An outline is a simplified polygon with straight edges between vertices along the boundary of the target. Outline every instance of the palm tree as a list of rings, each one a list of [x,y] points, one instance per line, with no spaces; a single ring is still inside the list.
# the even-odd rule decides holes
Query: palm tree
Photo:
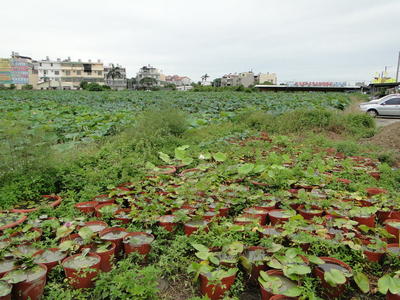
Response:
[[[202,81],[204,82],[208,81],[206,80],[210,77],[207,73],[202,76],[201,77]]]
[[[153,78],[149,77],[144,77],[146,78],[142,78],[139,82],[140,85],[147,87],[149,87],[157,85],[157,80]]]
[[[111,68],[108,72],[106,76],[107,79],[109,79],[111,78],[113,82],[113,87],[114,85],[114,80],[123,77],[121,68],[118,66],[115,67],[113,63],[111,66]]]

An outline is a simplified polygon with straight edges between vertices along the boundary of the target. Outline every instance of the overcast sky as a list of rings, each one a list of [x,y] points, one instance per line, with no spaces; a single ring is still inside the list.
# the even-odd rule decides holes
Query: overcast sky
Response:
[[[100,59],[107,63],[118,63],[126,67],[130,78],[142,65],[151,64],[169,74],[187,75],[197,82],[205,72],[214,78],[224,74],[252,70],[256,72],[276,72],[280,82],[291,81],[359,81],[370,80],[375,73],[388,66],[389,74],[394,76],[400,44],[400,0],[287,0],[283,1],[259,0],[205,0],[201,1],[183,0],[115,0],[111,1],[97,0],[70,0],[66,1],[32,0],[2,1],[0,11],[0,57],[9,57],[12,50],[36,59],[49,58]]]

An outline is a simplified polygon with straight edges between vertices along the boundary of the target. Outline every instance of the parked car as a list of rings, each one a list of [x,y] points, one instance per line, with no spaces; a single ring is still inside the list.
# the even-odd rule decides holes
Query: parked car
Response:
[[[368,102],[362,103],[360,105],[360,109],[374,117],[379,115],[384,116],[396,116],[400,117],[400,94],[391,94],[376,100],[372,100]]]

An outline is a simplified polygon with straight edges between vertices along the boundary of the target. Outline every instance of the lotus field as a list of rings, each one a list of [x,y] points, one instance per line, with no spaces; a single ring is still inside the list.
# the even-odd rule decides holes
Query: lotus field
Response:
[[[244,120],[247,111],[264,111],[277,115],[300,108],[314,109],[342,109],[350,103],[348,96],[341,94],[184,93],[166,92],[147,93],[119,92],[85,93],[55,92],[1,92],[0,102],[2,121],[27,126],[31,131],[38,127],[55,135],[51,146],[58,156],[74,156],[67,162],[63,161],[51,175],[57,181],[52,189],[42,181],[35,192],[23,190],[27,198],[3,207],[0,217],[0,299],[206,299],[281,299],[400,299],[400,172],[381,159],[369,148],[358,148],[351,153],[348,145],[330,142],[319,133],[283,134],[266,132],[254,123],[255,117]],[[138,126],[141,112],[151,108],[160,109],[166,105],[186,112],[187,128],[181,133],[164,133],[155,138],[149,132],[139,140],[137,130],[130,136],[123,128]],[[163,127],[173,126],[166,122]]]

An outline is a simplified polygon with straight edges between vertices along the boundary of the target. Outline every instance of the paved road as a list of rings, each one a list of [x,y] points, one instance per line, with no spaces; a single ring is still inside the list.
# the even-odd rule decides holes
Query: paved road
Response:
[[[394,123],[400,122],[400,118],[392,118],[378,117],[380,118],[376,118],[376,122],[378,127],[382,127],[390,125]]]

